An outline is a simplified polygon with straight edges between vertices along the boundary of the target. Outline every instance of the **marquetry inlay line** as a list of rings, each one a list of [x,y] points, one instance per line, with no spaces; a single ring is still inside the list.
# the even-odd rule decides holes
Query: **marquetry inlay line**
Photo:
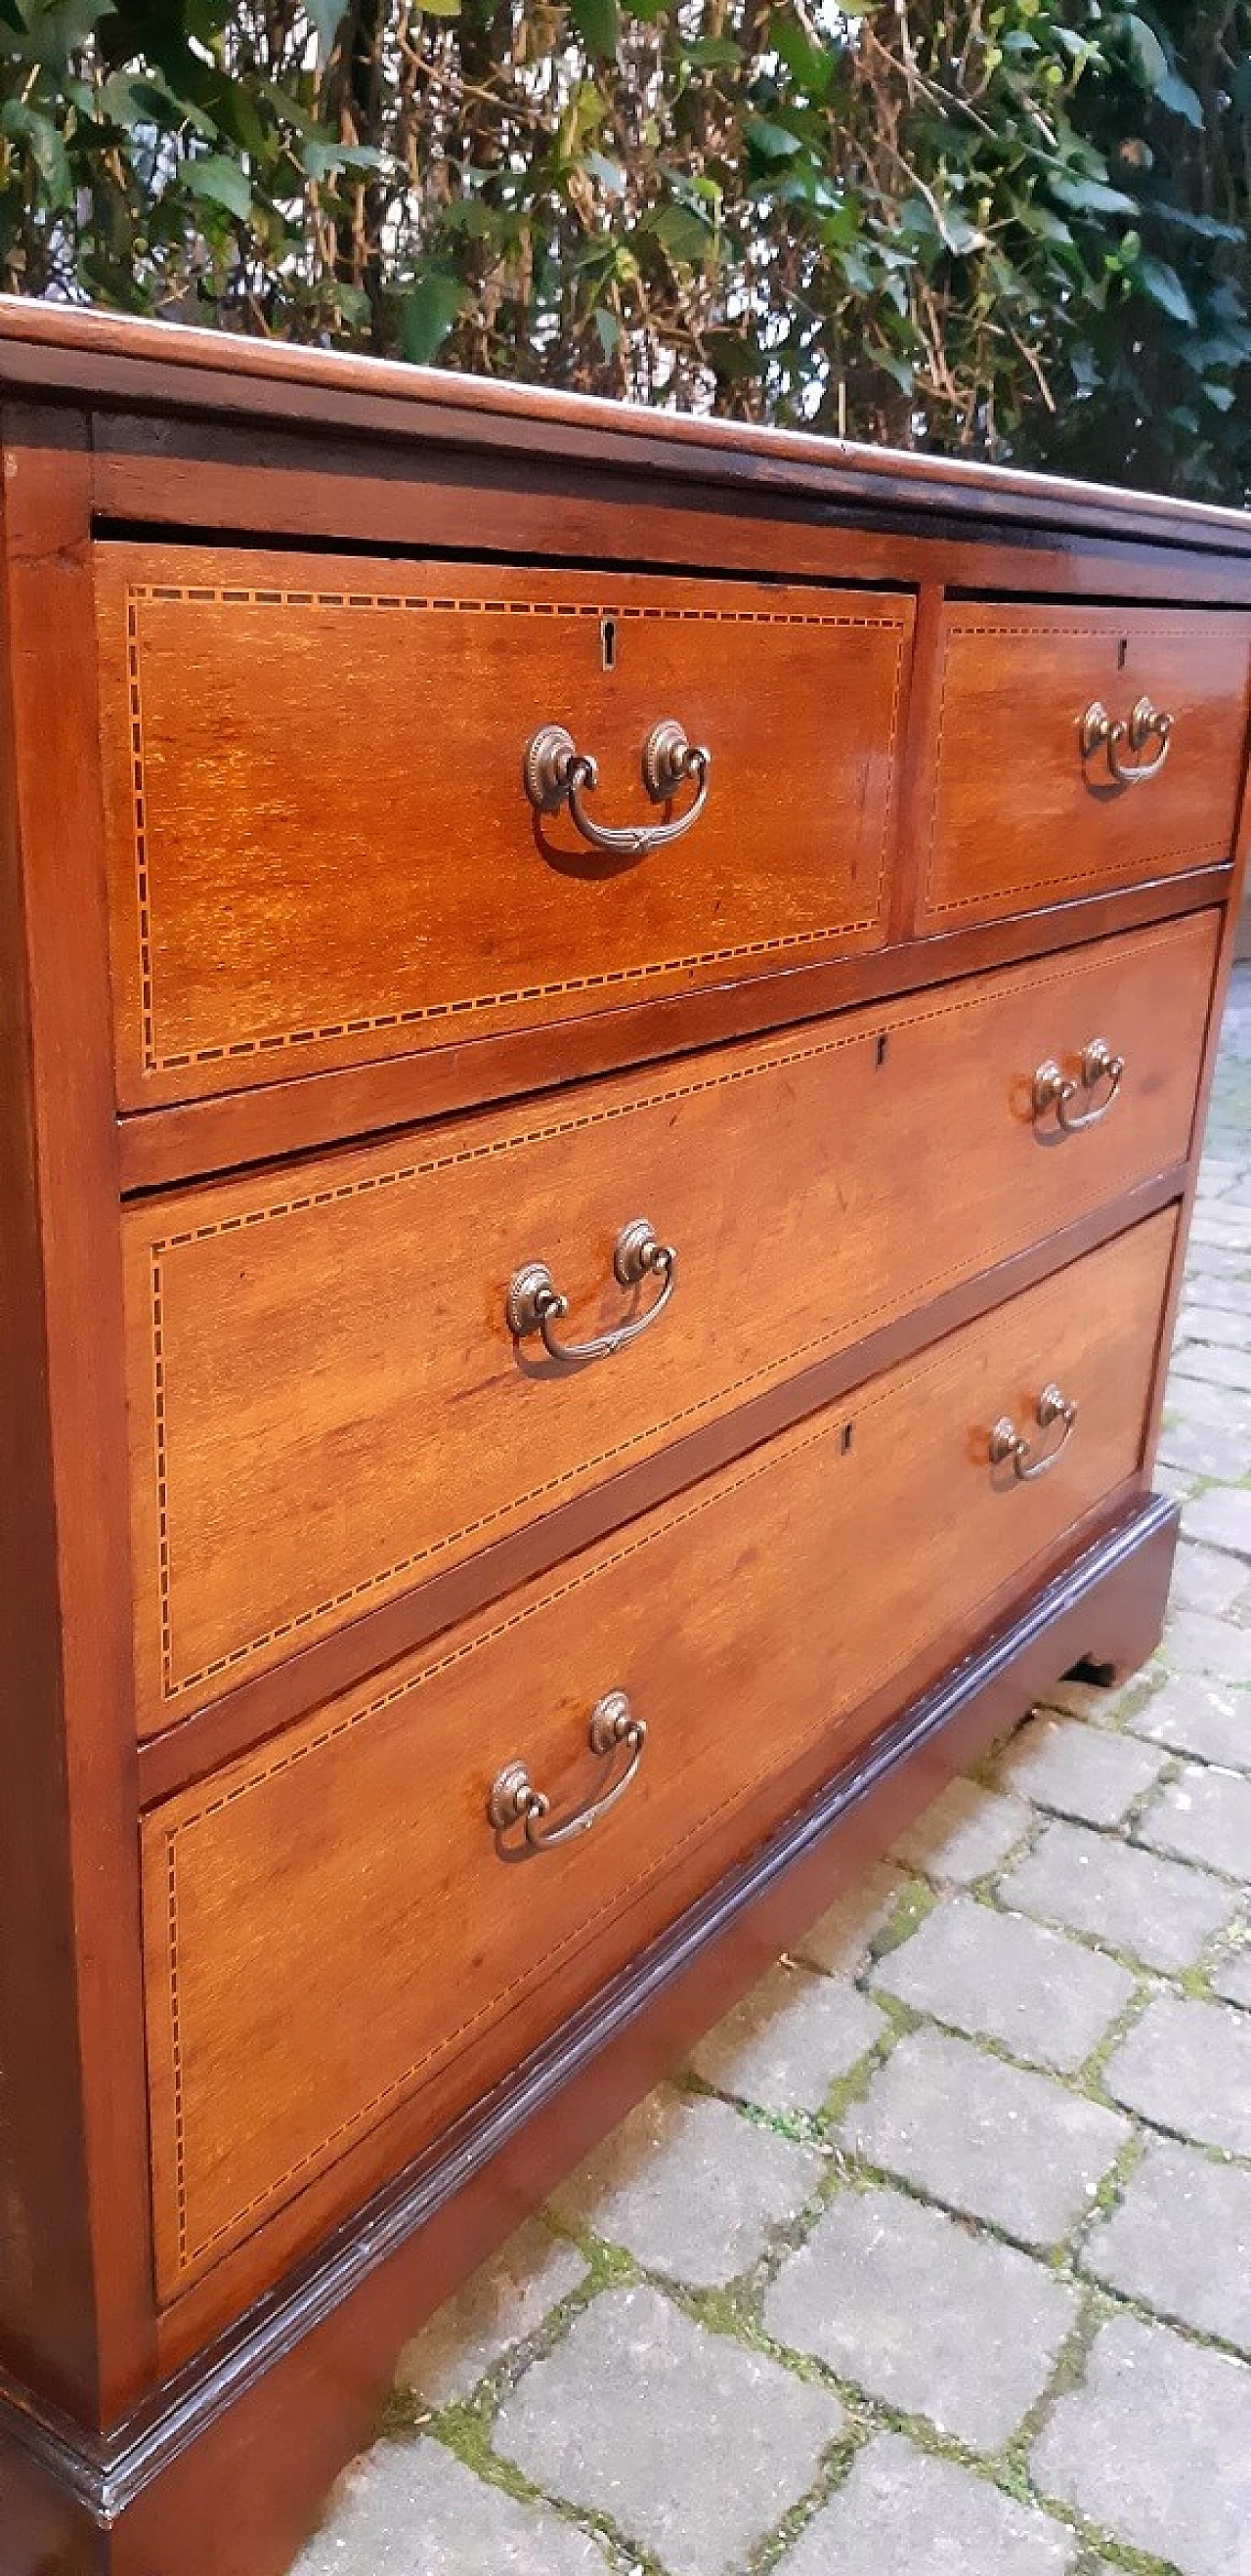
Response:
[[[987,892],[935,901],[932,892],[937,853],[937,826],[943,783],[942,760],[952,659],[956,647],[970,639],[1039,641],[1057,638],[1111,643],[1117,632],[1117,615],[1113,613],[1100,624],[1038,622],[1027,626],[951,620],[944,635],[928,835],[928,856],[921,906],[924,916],[935,918],[986,907]],[[1131,616],[1126,619],[1133,642],[1180,641],[1196,635],[1210,640],[1211,630],[1202,620],[1177,619],[1167,625],[1146,627]],[[1142,846],[1141,861],[1167,865],[1184,858],[1196,866],[1218,864],[1230,854],[1222,843],[1211,844],[1206,853],[1189,843],[1158,848]],[[993,888],[996,905],[1018,897],[1054,892],[1055,878],[1026,880]],[[1106,879],[1106,863],[1078,870],[1065,862],[1065,889]],[[1080,710],[1073,711],[1075,737]]]
[[[172,2083],[180,2270],[192,2267],[251,2221],[301,2176],[307,2178],[358,2131],[412,2088],[420,2077],[506,2007],[518,1992],[558,1966],[566,1955],[738,1804],[774,1775],[775,1764],[738,1778],[728,1795],[705,1810],[690,1831],[651,1854],[647,1866],[581,1919],[575,1929],[452,2030],[221,2224],[191,2243],[185,2151],[182,2012],[179,1985],[178,1847],[195,1828],[396,1705],[626,1562],[824,1443],[837,1463],[863,1455],[862,1443],[847,1451],[841,1437],[850,1413],[859,1427],[883,1405],[909,1400],[915,1387],[950,1367],[945,1349],[891,1375],[891,1380],[837,1405],[820,1419],[776,1440],[729,1481],[685,1500],[641,1533],[613,1546],[488,1627],[476,1632],[365,1704],[288,1747],[167,1825],[164,1840],[168,1892],[168,1958]],[[888,1662],[830,1701],[831,1717],[869,1698],[918,1652],[929,1630],[923,1615],[912,1630],[899,1631]]]
[[[169,1257],[223,1236],[359,1198],[605,1126],[694,1097],[876,1043],[883,1026],[895,1035],[984,1008],[982,995],[964,989],[960,1001],[874,1013],[873,1025],[809,1040],[697,1077],[660,1084],[648,1091],[490,1139],[351,1178],[318,1191],[298,1193],[159,1238],[149,1246],[162,1697],[168,1703],[234,1672],[252,1658],[335,1617],[470,1539],[475,1539],[652,1441],[666,1436],[803,1362],[810,1363],[854,1340],[861,1329],[952,1284],[1021,1247],[1020,1217],[991,1244],[908,1284],[894,1300],[883,1299],[841,1317],[837,1326],[771,1356],[769,1360],[449,1532],[189,1672],[177,1673],[174,1652],[164,1316]],[[1003,991],[1006,1000],[1024,983],[1032,994],[1059,987],[1072,995],[1081,976],[1101,971],[1102,958],[1075,961],[1071,956],[1042,968],[1025,967]],[[1146,955],[1182,943],[1191,934],[1190,918],[1134,940],[1134,955]]]
[[[611,991],[694,970],[820,946],[871,932],[880,922],[890,847],[893,801],[886,796],[873,902],[863,915],[792,933],[475,996],[447,998],[387,1013],[349,1015],[338,1021],[243,1038],[210,1047],[163,1054],[158,1050],[153,956],[151,874],[145,805],[140,607],[146,601],[201,606],[237,605],[300,610],[380,610],[600,620],[608,607],[619,621],[860,629],[895,636],[895,662],[887,743],[888,764],[894,767],[910,615],[885,603],[880,613],[824,612],[710,605],[694,608],[649,603],[618,606],[603,597],[592,602],[491,599],[440,593],[379,592],[257,587],[131,584],[127,592],[127,661],[132,774],[143,1071],[151,1075],[306,1045],[538,1003],[580,993]]]

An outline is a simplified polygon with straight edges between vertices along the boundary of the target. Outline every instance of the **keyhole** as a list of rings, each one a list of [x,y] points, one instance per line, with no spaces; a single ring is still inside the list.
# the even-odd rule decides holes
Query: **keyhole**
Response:
[[[614,616],[605,616],[600,623],[602,666],[605,673],[611,673],[615,669],[617,634],[617,622]]]
[[[1128,653],[1128,638],[1122,638],[1119,643],[1118,648],[1117,666],[1118,672],[1125,670]]]
[[[849,1421],[842,1425],[840,1443],[842,1454],[847,1455],[852,1448],[854,1433],[854,1424]]]
[[[885,1065],[888,1053],[889,1039],[886,1033],[878,1034],[876,1042],[875,1055],[876,1068],[880,1070]]]

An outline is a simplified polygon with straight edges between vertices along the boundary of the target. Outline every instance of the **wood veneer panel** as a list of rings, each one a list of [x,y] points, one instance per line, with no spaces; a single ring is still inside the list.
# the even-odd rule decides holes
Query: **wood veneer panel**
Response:
[[[1063,958],[650,1075],[589,1086],[554,1101],[130,1208],[124,1216],[141,1733],[159,1729],[600,1481],[1185,1159],[1219,915],[1207,913]],[[566,1370],[508,1332],[505,1292],[519,1262],[546,1259],[571,1301],[568,1337],[604,1330],[630,1309],[610,1269],[617,1228],[642,1213],[679,1249],[678,1291],[652,1331],[606,1366]],[[1046,1056],[1071,1065],[1098,1034],[1126,1053],[1126,1084],[1102,1125],[1072,1139],[1032,1117],[1032,1070]]]
[[[509,1031],[770,966],[857,952],[885,936],[900,707],[912,626],[912,602],[899,596],[287,554],[102,546],[97,561],[120,1100],[131,1108],[445,1043],[451,1032]],[[645,739],[668,716],[712,754],[708,807],[682,841],[632,860],[592,852],[565,813],[539,820],[521,783],[525,746],[543,723],[560,723],[600,765],[591,811],[609,824],[659,824],[639,774]],[[801,794],[779,798],[778,741]]]
[[[743,977],[731,984],[567,1021],[505,1039],[458,1040],[424,1053],[334,1073],[271,1082],[258,1088],[126,1115],[118,1124],[123,1189],[129,1194],[287,1155],[611,1071],[923,989],[931,990],[994,967],[1063,953],[1089,942],[1224,903],[1231,869],[1206,869],[987,923],[894,944],[839,963]],[[896,885],[912,917],[912,852],[905,846]]]
[[[1176,1224],[1168,1211],[961,1333],[634,1525],[619,1541],[512,1597],[486,1627],[466,1626],[150,1816],[144,1824],[144,1883],[158,2281],[167,2298],[308,2184],[361,2134],[459,2059],[465,2101],[526,2054],[551,2023],[553,1972],[570,1964],[584,1996],[672,1911],[671,1873],[699,1867],[698,1842],[739,1810],[747,1849],[777,1820],[778,1785],[805,1751],[822,1744],[834,1765],[855,1750],[855,1709],[924,1650],[941,1600],[943,1630],[958,1626],[1132,1473],[1140,1453],[1159,1307]],[[606,1690],[623,1689],[650,1731],[636,1782],[590,1837],[537,1856],[502,1859],[484,1815],[493,1775],[521,1756],[561,1816],[601,1790],[607,1775],[585,1747],[588,1711]],[[1005,1410],[1029,1431],[1036,1397],[1051,1378],[1078,1404],[1077,1426],[1049,1473],[1029,1483],[987,1463],[990,1425]]]
[[[917,928],[944,928],[1230,859],[1242,779],[1251,663],[1251,620],[1206,612],[978,604],[948,605],[942,640],[928,841],[919,894]],[[1082,757],[1081,719],[1096,700],[1122,719],[1143,696],[1176,720],[1167,759],[1158,776],[1131,788],[1113,783],[1105,751]],[[1155,739],[1125,760],[1149,761],[1161,748]]]

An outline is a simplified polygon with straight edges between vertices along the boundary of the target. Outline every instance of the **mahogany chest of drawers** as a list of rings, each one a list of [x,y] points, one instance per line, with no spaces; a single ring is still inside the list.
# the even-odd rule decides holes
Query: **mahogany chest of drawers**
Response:
[[[1251,525],[1227,513],[14,304],[0,311],[4,792],[0,904],[0,1926],[0,2560],[5,2576],[278,2576],[376,2412],[398,2345],[545,2188],[943,1782],[1065,1670],[1132,1671],[1159,1635],[1177,1513],[1150,1490],[1155,1428],[1247,831]]]

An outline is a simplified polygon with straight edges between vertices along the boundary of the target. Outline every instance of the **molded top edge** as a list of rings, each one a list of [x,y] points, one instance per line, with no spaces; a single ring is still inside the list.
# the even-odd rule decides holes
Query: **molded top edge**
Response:
[[[545,448],[609,466],[636,465],[681,476],[802,491],[830,503],[909,506],[983,522],[996,520],[1251,555],[1251,512],[965,460],[863,445],[829,436],[656,410],[619,401],[488,379],[355,354],[18,297],[0,296],[0,389],[75,396],[114,411],[135,407],[394,435],[427,444]]]

